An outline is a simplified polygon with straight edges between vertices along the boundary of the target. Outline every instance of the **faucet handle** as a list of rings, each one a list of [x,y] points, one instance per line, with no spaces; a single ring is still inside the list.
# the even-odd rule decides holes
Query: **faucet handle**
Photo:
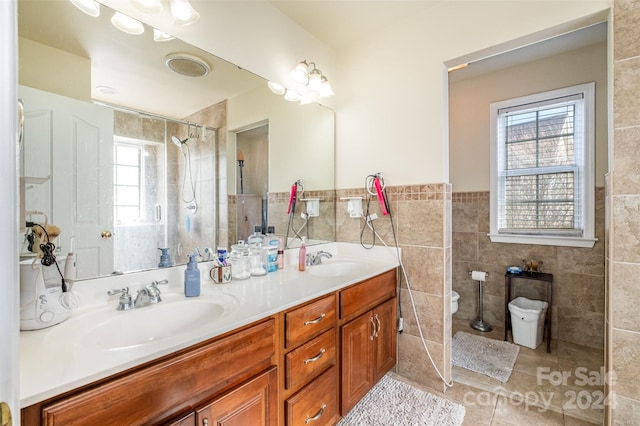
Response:
[[[168,284],[168,280],[164,279],[166,280],[157,281],[153,281],[148,288],[148,290],[150,298],[150,302],[153,303],[157,303],[162,301],[161,297],[160,296],[161,292],[159,288],[158,289],[158,285]]]
[[[108,291],[107,294],[110,296],[121,294],[119,299],[119,303],[116,309],[120,311],[123,310],[128,310],[134,307],[132,299],[129,293],[129,287],[125,287],[121,289],[113,289]]]

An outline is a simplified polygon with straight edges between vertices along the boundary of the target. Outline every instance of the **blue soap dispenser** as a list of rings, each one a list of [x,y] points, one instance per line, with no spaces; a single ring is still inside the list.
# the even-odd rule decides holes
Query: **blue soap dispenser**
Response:
[[[186,297],[196,297],[200,295],[200,272],[197,265],[196,258],[197,255],[195,254],[189,254],[189,261],[186,268],[184,275],[184,291]]]

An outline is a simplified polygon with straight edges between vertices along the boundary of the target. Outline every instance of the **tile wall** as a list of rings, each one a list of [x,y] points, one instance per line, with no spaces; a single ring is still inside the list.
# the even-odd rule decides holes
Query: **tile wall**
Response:
[[[608,177],[610,200],[608,236],[609,241],[608,262],[609,281],[608,285],[607,348],[605,355],[608,370],[614,374],[614,380],[606,384],[605,390],[607,395],[614,395],[612,408],[606,414],[610,424],[620,425],[637,424],[640,420],[640,318],[640,204],[640,158],[638,152],[640,131],[640,3],[634,0],[615,0],[613,18],[614,61],[613,66],[613,170]]]
[[[376,231],[389,246],[394,246],[394,233],[402,252],[402,260],[406,270],[415,303],[419,321],[414,317],[407,288],[407,282],[403,277],[400,290],[401,308],[404,320],[404,331],[398,336],[398,362],[396,368],[397,373],[423,385],[443,392],[445,387],[432,366],[425,352],[418,328],[419,324],[425,337],[426,344],[437,367],[448,382],[451,378],[451,275],[451,185],[442,183],[391,187],[387,188],[392,219],[381,214],[379,204],[375,196],[367,203],[368,196],[363,188],[337,190],[336,195],[336,233],[337,241],[371,245],[372,233],[367,227],[361,238],[363,220],[348,217],[346,197],[362,197],[365,213],[369,203],[369,213],[375,213],[379,216],[373,223]]]
[[[468,272],[475,269],[490,273],[484,285],[484,320],[495,326],[504,327],[504,276],[506,265],[520,265],[522,259],[543,260],[543,272],[554,274],[552,317],[552,338],[600,349],[604,348],[605,267],[604,218],[604,188],[596,188],[595,234],[598,240],[592,249],[518,244],[492,243],[487,235],[489,231],[489,192],[454,193],[452,206],[453,256],[453,289],[460,294],[459,309],[454,317],[471,321],[477,318],[478,283],[470,279]],[[546,300],[546,285],[519,280],[513,286],[513,297],[522,296],[537,300]]]

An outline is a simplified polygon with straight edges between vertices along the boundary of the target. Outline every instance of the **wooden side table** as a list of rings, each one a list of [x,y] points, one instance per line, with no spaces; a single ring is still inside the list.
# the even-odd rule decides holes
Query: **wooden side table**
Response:
[[[507,341],[508,335],[508,331],[512,328],[510,312],[509,313],[508,305],[511,300],[512,279],[519,279],[543,282],[546,282],[546,301],[548,305],[545,318],[546,327],[545,332],[547,344],[547,352],[550,353],[551,343],[551,321],[552,317],[551,312],[552,308],[553,286],[553,275],[548,273],[524,272],[517,274],[507,272],[505,275],[505,301],[504,305],[505,319],[505,327],[504,340]]]

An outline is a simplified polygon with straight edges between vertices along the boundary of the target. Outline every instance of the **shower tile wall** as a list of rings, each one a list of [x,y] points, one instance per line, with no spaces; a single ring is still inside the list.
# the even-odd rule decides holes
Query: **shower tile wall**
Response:
[[[440,183],[407,186],[387,187],[390,209],[393,215],[393,229],[402,250],[402,259],[406,269],[415,302],[420,324],[433,359],[447,381],[451,379],[451,275],[451,185]],[[424,350],[410,302],[406,282],[403,277],[400,293],[401,305],[404,321],[404,331],[398,336],[398,361],[395,372],[418,383],[443,392],[445,387],[433,368]],[[356,243],[361,243],[362,220],[348,217],[346,197],[367,197],[364,188],[338,190],[336,194],[336,231],[337,241]],[[382,215],[377,198],[371,200],[369,213],[376,213],[379,217],[373,223],[377,232],[390,247],[395,245],[390,218]],[[372,233],[367,229],[362,240],[365,245],[371,245]],[[365,201],[362,208],[367,209]]]
[[[504,276],[507,265],[521,265],[522,259],[543,260],[543,272],[554,274],[554,288],[552,314],[552,338],[600,349],[604,347],[604,317],[605,297],[604,276],[605,268],[604,235],[604,188],[596,188],[596,236],[598,240],[592,249],[521,244],[492,243],[487,235],[489,231],[489,192],[454,193],[452,209],[453,267],[453,289],[460,294],[459,310],[454,317],[471,321],[477,317],[477,282],[471,280],[468,271],[481,270],[489,273],[484,289],[484,320],[495,326],[504,327]],[[533,284],[528,281],[516,280],[514,297],[521,296],[539,300],[546,300],[545,286]]]

